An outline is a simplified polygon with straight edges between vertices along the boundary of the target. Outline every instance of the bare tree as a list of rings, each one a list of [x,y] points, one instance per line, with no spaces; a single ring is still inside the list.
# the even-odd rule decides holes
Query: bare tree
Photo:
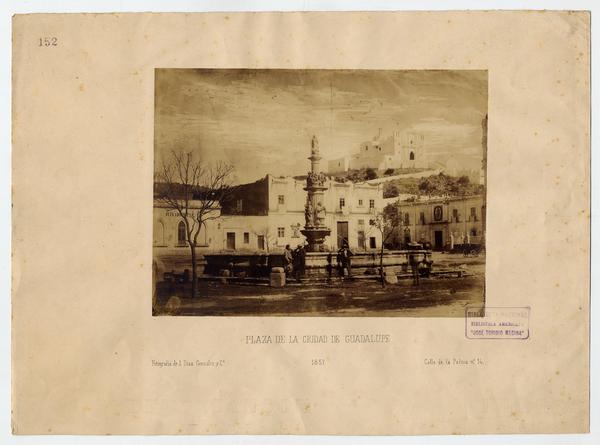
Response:
[[[172,150],[168,159],[163,161],[160,171],[156,175],[155,181],[161,184],[157,199],[168,207],[178,213],[185,226],[186,243],[190,246],[192,267],[192,298],[197,297],[197,255],[198,237],[202,228],[208,221],[220,218],[219,205],[230,197],[233,166],[219,161],[214,165],[207,165],[196,159],[192,152]]]
[[[376,213],[370,223],[372,228],[374,228],[381,236],[380,261],[379,270],[382,287],[385,287],[385,281],[383,265],[384,247],[388,240],[392,238],[403,225],[403,219],[397,203],[389,204],[380,212]]]

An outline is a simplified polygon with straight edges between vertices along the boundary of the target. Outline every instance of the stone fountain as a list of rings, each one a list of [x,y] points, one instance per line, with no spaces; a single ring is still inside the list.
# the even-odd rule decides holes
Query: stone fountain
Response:
[[[307,201],[305,207],[305,224],[304,229],[300,231],[306,238],[308,244],[306,248],[308,252],[321,252],[325,251],[325,247],[324,242],[326,237],[330,235],[331,231],[325,224],[326,209],[323,203],[324,190],[328,188],[325,184],[326,180],[326,176],[320,172],[319,166],[321,158],[319,151],[317,136],[313,136],[311,142],[311,156],[308,158],[311,162],[311,170],[308,174],[306,181]]]
[[[307,239],[305,262],[305,279],[315,281],[340,276],[337,271],[335,253],[326,251],[325,238],[332,233],[325,223],[326,211],[324,204],[324,192],[329,187],[325,185],[327,178],[319,169],[320,156],[317,138],[313,136],[311,143],[311,170],[308,174],[306,181],[307,200],[305,206],[305,225],[301,232]],[[235,252],[203,253],[206,264],[203,275],[225,277],[221,272],[228,271],[227,279],[244,280],[248,277],[252,280],[269,277],[273,267],[284,267],[284,256],[281,252],[269,253],[262,252],[248,253]],[[384,251],[382,261],[379,250],[372,249],[368,251],[355,250],[352,262],[353,276],[364,275],[379,280],[378,269],[381,261],[386,272],[390,271],[406,278],[412,278],[409,268],[409,257],[418,254],[424,259],[431,258],[431,250]],[[238,273],[243,273],[244,277],[237,276]]]

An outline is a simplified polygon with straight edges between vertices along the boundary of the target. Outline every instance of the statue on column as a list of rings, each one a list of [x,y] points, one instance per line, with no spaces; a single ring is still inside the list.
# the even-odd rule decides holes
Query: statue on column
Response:
[[[319,153],[318,140],[316,136],[317,135],[313,135],[311,142],[311,154],[314,155],[318,155]]]
[[[316,223],[317,227],[321,227],[325,226],[325,220],[326,210],[324,206],[323,206],[321,202],[318,202],[316,206],[315,211]]]
[[[309,200],[308,200],[305,206],[305,217],[306,227],[313,227],[314,225],[314,212],[311,201]]]

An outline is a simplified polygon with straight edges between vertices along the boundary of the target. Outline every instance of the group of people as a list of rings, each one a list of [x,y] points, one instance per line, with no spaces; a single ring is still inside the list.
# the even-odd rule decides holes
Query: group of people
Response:
[[[293,251],[288,243],[285,248],[284,253],[284,269],[287,277],[292,277],[298,281],[305,275],[306,261],[306,247],[302,244],[298,245]],[[351,259],[354,254],[350,249],[346,241],[337,252],[336,260],[337,266],[340,276],[351,275]],[[332,263],[332,253],[328,257],[328,273],[331,278],[334,267]]]
[[[305,245],[301,244],[296,247],[293,251],[288,243],[285,248],[284,253],[284,268],[286,277],[293,278],[298,282],[305,276],[306,262],[306,250]],[[337,252],[336,259],[337,269],[341,277],[347,276],[352,277],[352,257],[354,254],[350,249],[346,241]],[[431,262],[428,262],[426,258],[421,261],[418,253],[410,253],[408,256],[408,264],[412,273],[413,281],[413,285],[419,285],[420,281],[421,269],[430,266]],[[327,257],[327,268],[329,279],[331,279],[333,272],[336,268],[333,262],[334,253],[329,253]]]
[[[285,272],[287,277],[294,277],[298,282],[304,276],[305,270],[305,264],[306,254],[305,245],[303,244],[298,245],[295,250],[291,250],[289,243],[285,248],[284,253],[284,266]]]

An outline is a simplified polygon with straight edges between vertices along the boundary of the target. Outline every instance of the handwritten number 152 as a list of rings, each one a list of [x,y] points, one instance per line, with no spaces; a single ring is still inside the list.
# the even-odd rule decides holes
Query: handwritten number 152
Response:
[[[43,47],[41,46],[49,47],[54,46],[58,46],[58,38],[56,37],[42,37],[44,38],[39,38],[39,45],[37,46]]]

